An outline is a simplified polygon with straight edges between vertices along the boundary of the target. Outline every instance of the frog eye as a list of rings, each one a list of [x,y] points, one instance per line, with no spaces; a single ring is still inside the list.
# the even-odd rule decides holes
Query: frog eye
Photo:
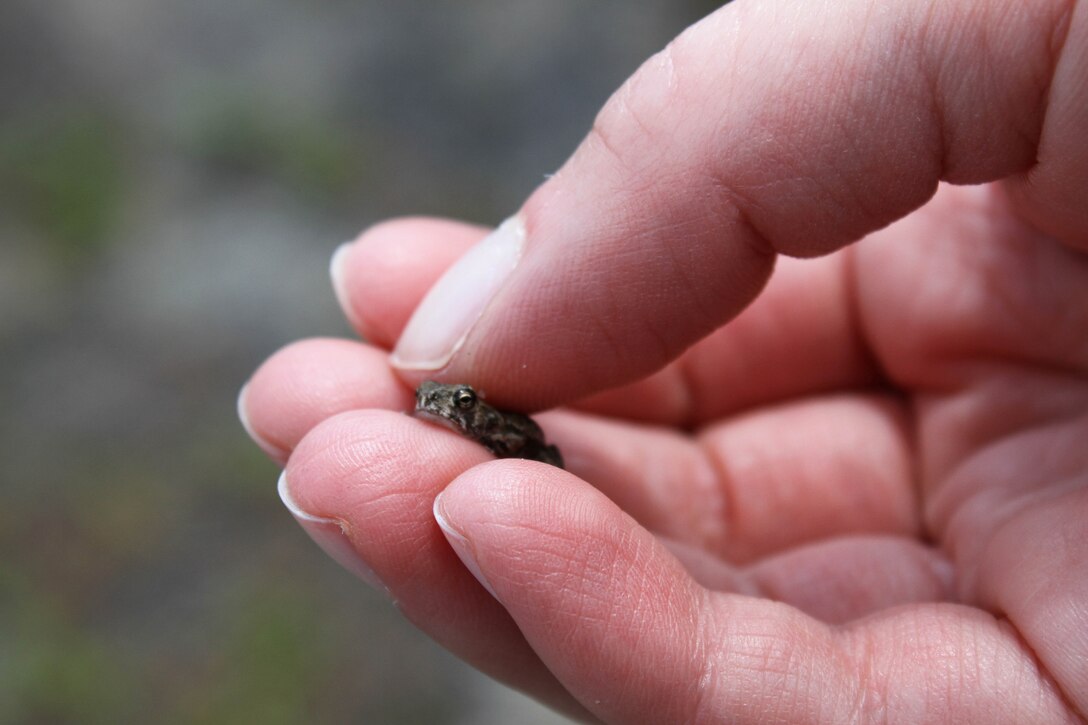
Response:
[[[473,390],[469,388],[462,388],[455,393],[455,401],[458,407],[464,409],[468,409],[474,406],[477,400],[477,396]]]

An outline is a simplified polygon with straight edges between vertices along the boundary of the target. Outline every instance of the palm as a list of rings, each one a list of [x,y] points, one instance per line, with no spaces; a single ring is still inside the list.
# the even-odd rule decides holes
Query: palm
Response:
[[[684,547],[678,550],[706,586],[776,595],[827,621],[847,621],[893,605],[945,599],[971,605],[1009,623],[1055,679],[1071,686],[1078,672],[1067,642],[1083,636],[1083,603],[1088,592],[1088,484],[1084,444],[1088,437],[1084,290],[1088,284],[1088,260],[1025,226],[1008,211],[998,189],[942,189],[934,201],[913,216],[834,257],[812,262],[788,262],[754,306],[651,380],[593,398],[585,406],[600,413],[619,406],[625,414],[696,424],[699,455],[711,459],[725,513],[701,500],[675,500],[653,481],[638,489],[610,470],[602,478],[608,492],[653,528],[746,568],[717,567]],[[951,621],[978,615],[953,607],[941,613]],[[641,398],[655,401],[640,409],[630,403]]]
[[[1088,479],[1083,442],[1088,439],[1086,368],[1088,345],[1084,291],[1088,286],[1088,259],[1028,228],[1008,211],[999,189],[948,189],[923,211],[885,233],[873,249],[858,249],[859,308],[877,357],[895,385],[906,392],[913,411],[917,474],[925,529],[956,566],[956,598],[1009,622],[1060,686],[1077,689],[1070,638],[1082,638],[1088,552]]]

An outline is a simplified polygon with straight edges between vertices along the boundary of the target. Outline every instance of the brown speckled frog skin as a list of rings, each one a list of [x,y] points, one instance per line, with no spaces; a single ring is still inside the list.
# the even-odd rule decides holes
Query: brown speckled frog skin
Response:
[[[415,415],[444,425],[481,444],[499,458],[521,458],[539,461],[563,468],[563,460],[557,447],[546,443],[543,432],[531,418],[521,413],[500,411],[485,403],[471,386],[464,384],[442,384],[426,380],[417,388]]]

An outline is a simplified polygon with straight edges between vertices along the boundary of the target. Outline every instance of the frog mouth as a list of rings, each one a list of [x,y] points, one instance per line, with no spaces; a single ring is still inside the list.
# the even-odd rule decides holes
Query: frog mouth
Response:
[[[413,416],[424,420],[437,424],[461,435],[462,431],[452,419],[426,410],[415,410]]]

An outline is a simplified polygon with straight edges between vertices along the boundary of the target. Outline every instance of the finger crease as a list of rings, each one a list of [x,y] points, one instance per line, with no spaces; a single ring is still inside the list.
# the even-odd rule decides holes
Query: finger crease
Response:
[[[698,458],[704,464],[710,482],[707,487],[710,498],[704,499],[711,504],[697,508],[705,522],[700,531],[707,534],[703,547],[710,551],[718,553],[727,551],[734,535],[738,518],[736,502],[734,495],[735,478],[723,457],[719,454],[716,446],[710,444],[704,436],[698,436],[695,442],[701,454]]]

